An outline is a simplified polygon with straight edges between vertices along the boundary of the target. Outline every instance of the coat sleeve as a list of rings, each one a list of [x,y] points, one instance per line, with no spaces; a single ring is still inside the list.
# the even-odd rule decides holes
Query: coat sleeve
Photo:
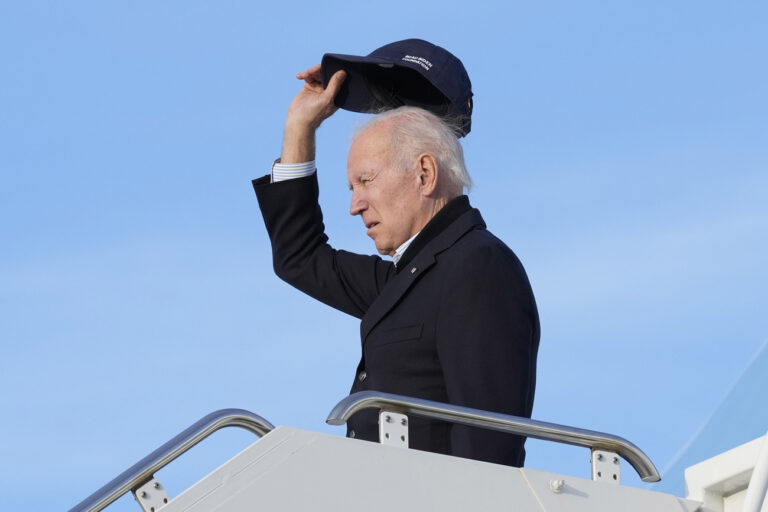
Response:
[[[513,415],[530,417],[535,387],[536,362],[539,338],[539,322],[534,299],[524,269],[511,250],[500,242],[473,249],[443,284],[436,334],[438,355],[444,374],[449,401],[454,404]],[[451,452],[457,456],[516,466],[524,465],[524,437],[454,424],[451,429]]]
[[[333,249],[328,243],[328,238],[324,232],[322,213],[318,201],[319,192],[316,174],[307,177],[272,183],[268,175],[253,181],[253,185],[271,243],[274,269],[278,277],[311,296],[333,307],[356,317],[362,317],[385,283],[392,270],[392,264],[376,256],[366,256]]]

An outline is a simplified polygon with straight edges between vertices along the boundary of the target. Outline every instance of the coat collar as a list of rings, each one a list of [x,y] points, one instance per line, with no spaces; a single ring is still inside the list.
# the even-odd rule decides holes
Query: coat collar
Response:
[[[471,210],[468,197],[466,195],[462,195],[451,200],[427,223],[421,231],[414,239],[403,254],[396,266],[396,272],[400,272],[403,268],[407,267],[411,260],[431,241],[447,228],[463,214]]]
[[[466,205],[458,215],[451,215],[451,222],[439,226],[442,229],[427,232],[428,226],[438,224],[430,222],[424,229],[422,234],[432,234],[430,238],[423,243],[414,247],[421,237],[417,237],[407,250],[399,264],[399,270],[392,274],[382,292],[371,305],[363,317],[361,323],[361,339],[363,343],[370,332],[402,297],[419,278],[423,274],[434,265],[436,255],[452,246],[467,232],[478,227],[485,228],[486,226],[479,211],[470,207],[466,196],[462,196]],[[453,202],[440,211],[433,220],[440,220],[436,218]]]

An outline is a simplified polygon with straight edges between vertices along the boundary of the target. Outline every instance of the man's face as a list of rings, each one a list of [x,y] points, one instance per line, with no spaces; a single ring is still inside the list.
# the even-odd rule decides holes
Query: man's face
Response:
[[[353,143],[348,156],[348,178],[352,194],[350,214],[360,215],[367,229],[367,234],[374,240],[377,250],[381,254],[393,255],[399,246],[418,232],[424,225],[420,208],[419,176],[415,170],[407,170],[394,168],[391,157],[389,129],[385,123],[380,123],[369,128],[359,135]]]

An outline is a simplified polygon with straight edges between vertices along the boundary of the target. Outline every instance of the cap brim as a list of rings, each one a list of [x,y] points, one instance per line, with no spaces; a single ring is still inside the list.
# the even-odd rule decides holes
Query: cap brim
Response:
[[[340,108],[351,111],[365,113],[375,112],[380,109],[375,98],[369,89],[366,77],[371,67],[390,67],[395,66],[391,60],[373,57],[338,54],[325,54],[322,59],[321,68],[323,86],[326,87],[331,77],[340,70],[346,71],[347,76],[334,100],[335,105]]]
[[[447,97],[418,71],[410,66],[379,57],[359,56],[340,54],[324,54],[321,64],[323,86],[326,87],[331,77],[339,70],[345,70],[347,76],[334,100],[336,106],[345,110],[363,113],[375,113],[405,105],[421,107],[441,117],[458,119],[463,117]],[[470,130],[466,119],[460,131],[463,136]]]

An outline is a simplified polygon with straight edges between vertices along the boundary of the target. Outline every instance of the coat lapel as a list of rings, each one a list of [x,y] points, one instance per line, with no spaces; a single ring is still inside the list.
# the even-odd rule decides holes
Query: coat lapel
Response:
[[[461,216],[433,239],[402,269],[393,275],[387,283],[382,292],[371,305],[363,317],[361,323],[361,340],[363,344],[371,331],[399,301],[416,281],[435,264],[435,256],[455,244],[464,234],[477,226],[485,227],[485,224],[478,210],[472,209]]]

